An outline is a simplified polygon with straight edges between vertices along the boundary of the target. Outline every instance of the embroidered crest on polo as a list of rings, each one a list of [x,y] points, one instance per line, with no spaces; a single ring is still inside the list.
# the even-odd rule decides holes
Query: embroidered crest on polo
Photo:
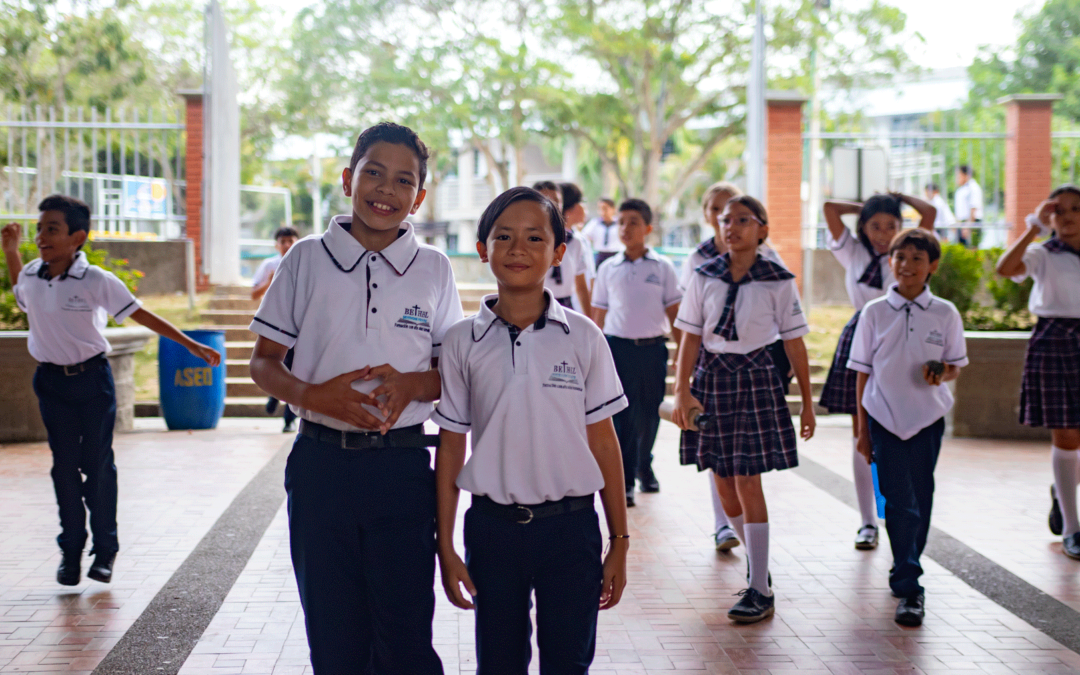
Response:
[[[651,273],[645,278],[644,282],[649,284],[658,285],[662,285],[662,280],[656,273]]]
[[[64,310],[69,311],[90,312],[92,310],[87,299],[76,294],[69,297],[63,305]]]
[[[431,332],[430,319],[430,313],[417,306],[405,308],[403,315],[395,322],[395,327],[427,332]]]
[[[931,330],[928,335],[925,343],[932,344],[938,346],[944,346],[945,343],[944,336],[940,331],[936,330]]]
[[[548,382],[544,384],[544,387],[550,387],[572,389],[582,391],[578,375],[578,368],[564,361],[555,365],[551,374],[549,375]]]

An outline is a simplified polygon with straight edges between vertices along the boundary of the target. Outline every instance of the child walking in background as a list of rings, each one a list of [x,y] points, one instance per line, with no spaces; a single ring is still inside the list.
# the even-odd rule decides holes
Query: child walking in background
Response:
[[[733,197],[742,195],[741,190],[732,183],[722,181],[712,184],[703,196],[702,205],[704,221],[713,229],[713,236],[700,243],[684,262],[680,282],[681,289],[685,292],[697,268],[706,262],[726,252],[727,248],[720,230],[720,218],[728,201]],[[727,551],[739,545],[744,538],[743,527],[744,519],[741,511],[729,517],[725,512],[712,470],[706,469],[714,517],[713,541],[715,549],[719,552]],[[780,376],[784,393],[789,391],[793,373],[782,340],[777,339],[766,348]],[[759,246],[759,252],[764,258],[782,266],[786,267],[780,256],[766,241]],[[684,464],[698,464],[695,457],[680,457]],[[737,501],[729,499],[729,506],[738,506]]]
[[[695,457],[700,470],[713,469],[726,512],[744,514],[750,585],[727,616],[736,622],[757,622],[773,614],[775,604],[769,581],[769,520],[760,474],[797,466],[796,436],[778,372],[765,349],[779,335],[783,339],[801,389],[803,402],[799,434],[806,440],[814,434],[815,420],[809,381],[809,363],[802,336],[809,332],[792,272],[762,256],[757,250],[768,236],[768,219],[764,207],[753,197],[743,196],[730,198],[721,217],[721,229],[728,252],[700,266],[692,278],[681,305],[676,324],[683,332],[676,370],[673,420],[682,430],[681,451],[684,460]],[[714,416],[716,423],[709,430],[693,431],[693,410]]]
[[[1035,213],[1027,216],[1028,230],[998,261],[997,273],[1019,282],[1029,277],[1035,279],[1028,306],[1038,320],[1028,345],[1022,384],[1020,422],[1025,425],[1050,428],[1052,441],[1051,459],[1054,481],[1051,490],[1050,528],[1053,534],[1063,537],[1063,552],[1069,557],[1080,561],[1080,520],[1077,515],[1078,449],[1080,445],[1080,186],[1063,185],[1052,192]],[[1035,238],[1049,233],[1052,238],[1040,244],[1033,244]]]
[[[297,240],[300,236],[295,228],[287,226],[278,229],[274,234],[276,255],[266,259],[258,266],[253,279],[253,288],[251,294],[252,300],[260,300],[264,296],[283,257]],[[295,413],[287,403],[284,407],[284,425],[283,432],[288,433],[294,430],[293,426],[296,418]],[[279,403],[278,399],[269,396],[266,406],[267,414],[274,415]],[[290,349],[284,361],[286,368],[291,368],[294,356],[294,351]]]
[[[858,434],[856,388],[857,372],[848,368],[849,351],[862,309],[870,301],[885,295],[889,287],[895,280],[888,259],[889,246],[902,227],[903,219],[901,209],[905,203],[911,205],[920,215],[919,227],[932,232],[937,210],[925,201],[906,195],[889,193],[876,195],[862,203],[831,200],[825,203],[823,210],[831,238],[830,249],[845,271],[845,286],[856,311],[843,330],[819,401],[831,414],[852,414],[852,466],[861,522],[855,541],[855,549],[870,550],[876,548],[879,538],[875,494],[870,463],[858,452]],[[841,218],[848,214],[857,214],[858,218],[854,237]]]
[[[895,280],[884,295],[865,304],[851,344],[848,367],[857,371],[857,449],[866,464],[877,461],[880,488],[885,498],[885,520],[894,561],[889,581],[894,596],[900,598],[895,615],[897,624],[916,627],[923,622],[925,591],[918,581],[923,571],[920,564],[930,527],[934,487],[934,472],[945,427],[944,417],[954,404],[951,390],[941,384],[956,379],[967,360],[962,320],[954,304],[930,293],[928,280],[938,267],[942,247],[931,229],[907,229],[895,237],[889,248],[889,261]]]
[[[541,674],[580,675],[587,673],[595,653],[598,610],[616,606],[626,585],[626,561],[629,539],[620,452],[611,417],[628,405],[603,334],[588,318],[562,307],[543,284],[565,250],[563,218],[553,203],[534,190],[517,186],[497,197],[479,218],[477,250],[498,281],[498,294],[485,297],[478,314],[451,327],[445,337],[439,366],[443,392],[433,419],[442,428],[436,462],[438,548],[444,588],[454,606],[475,610],[477,675],[526,675],[531,657],[531,597],[535,591]],[[460,488],[473,494],[464,525],[465,563],[454,550],[453,535]],[[594,493],[600,492],[611,544],[604,556]],[[466,434],[472,431],[471,455],[466,463]]]
[[[576,184],[562,181],[559,185],[562,199],[562,210],[565,221],[567,233],[573,233],[573,239],[581,245],[582,251],[582,257],[587,287],[591,296],[597,272],[594,253],[587,238],[583,236],[583,230],[586,220],[586,214],[583,203],[583,194],[581,190]],[[584,313],[584,307],[581,302],[579,295],[575,293],[572,297],[572,308],[580,313]]]
[[[589,265],[585,258],[585,250],[579,237],[575,236],[573,229],[566,229],[565,234],[566,251],[560,263],[553,267],[545,284],[552,292],[558,302],[568,308],[580,307],[583,314],[590,318],[592,313],[591,300],[591,293],[588,282]],[[563,193],[560,187],[551,181],[542,181],[534,184],[533,189],[538,191],[553,202],[561,214],[563,209]],[[578,301],[575,306],[574,295]]]

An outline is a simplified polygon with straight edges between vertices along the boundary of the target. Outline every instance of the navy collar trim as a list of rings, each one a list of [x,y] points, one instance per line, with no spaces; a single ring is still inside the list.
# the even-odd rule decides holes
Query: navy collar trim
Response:
[[[493,294],[484,297],[481,303],[480,311],[473,317],[472,334],[473,342],[480,342],[488,333],[493,325],[497,323],[508,325],[506,321],[494,313],[492,309],[497,300],[498,296]],[[570,334],[570,328],[562,305],[555,300],[550,290],[545,287],[544,292],[547,305],[545,310],[531,328],[535,330],[540,330],[545,328],[549,322],[553,322],[561,326],[565,334]]]
[[[90,265],[86,258],[85,252],[80,250],[76,254],[72,262],[67,269],[57,279],[59,282],[69,278],[77,280],[81,280],[85,278],[86,273]],[[38,268],[31,273],[35,274],[38,278],[48,281],[52,279],[49,273],[49,265],[39,259],[39,263]]]
[[[893,310],[900,311],[912,303],[924,311],[928,309],[932,304],[934,296],[931,292],[928,284],[925,285],[923,291],[915,299],[910,301],[898,292],[898,284],[893,284],[886,293],[886,301]]]
[[[339,215],[332,218],[326,232],[320,238],[321,244],[335,266],[342,272],[351,273],[368,252],[351,234],[347,229],[351,224],[351,216]],[[406,222],[398,231],[397,239],[384,249],[375,253],[384,259],[399,276],[403,276],[417,259],[420,248],[415,239],[412,225]]]

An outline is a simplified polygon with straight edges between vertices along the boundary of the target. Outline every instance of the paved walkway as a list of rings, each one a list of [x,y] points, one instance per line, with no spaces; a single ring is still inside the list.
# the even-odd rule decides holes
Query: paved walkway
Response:
[[[922,629],[900,629],[891,619],[895,604],[885,583],[890,562],[887,543],[869,554],[852,549],[858,517],[838,490],[851,489],[838,479],[828,486],[819,477],[850,478],[850,428],[831,418],[801,450],[805,469],[768,475],[766,485],[772,520],[772,570],[777,598],[777,616],[755,626],[734,626],[724,617],[746,575],[744,548],[717,555],[710,546],[711,514],[704,476],[676,464],[677,430],[665,422],[658,442],[656,467],[664,492],[640,496],[631,516],[630,585],[620,606],[602,614],[594,673],[635,674],[678,672],[729,673],[927,673],[957,670],[991,673],[1080,673],[1080,656],[1048,637],[1036,614],[1026,614],[1034,626],[1004,608],[1027,600],[1006,595],[1000,604],[971,587],[966,562],[926,560],[927,619]],[[0,446],[0,544],[7,555],[0,563],[0,672],[91,672],[128,629],[244,486],[286,441],[275,422],[231,421],[219,431],[190,434],[146,432],[119,437],[117,445],[121,480],[120,526],[124,549],[111,586],[88,582],[69,590],[55,585],[55,508],[49,483],[47,450],[40,445]],[[986,557],[983,563],[1038,596],[1037,588],[1064,603],[1057,621],[1080,626],[1080,564],[1065,558],[1045,525],[1050,470],[1046,445],[947,439],[939,467],[935,525],[960,548]],[[281,507],[184,664],[162,663],[159,671],[193,675],[243,673],[274,675],[309,673],[302,618],[289,560],[285,512]],[[434,636],[448,674],[475,671],[471,615],[450,606],[439,587]]]

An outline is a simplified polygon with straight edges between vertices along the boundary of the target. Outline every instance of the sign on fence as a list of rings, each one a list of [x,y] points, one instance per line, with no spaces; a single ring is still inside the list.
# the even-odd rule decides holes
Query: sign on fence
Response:
[[[162,179],[131,178],[125,176],[123,180],[123,203],[122,214],[124,218],[143,219],[165,219],[171,213],[168,184]]]

